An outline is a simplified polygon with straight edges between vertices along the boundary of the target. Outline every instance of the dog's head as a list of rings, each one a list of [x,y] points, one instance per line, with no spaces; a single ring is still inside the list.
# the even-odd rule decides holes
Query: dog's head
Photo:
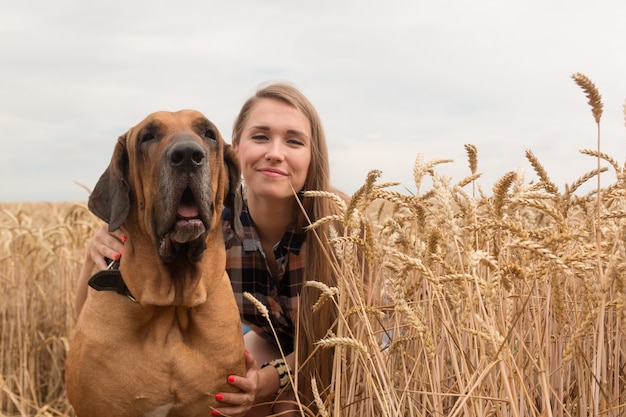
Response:
[[[199,260],[206,249],[207,234],[215,227],[220,227],[220,218],[223,205],[227,206],[233,215],[232,224],[238,224],[238,189],[240,178],[239,163],[231,147],[225,143],[215,125],[199,112],[191,110],[153,113],[118,139],[110,164],[98,181],[89,199],[89,209],[108,224],[110,232],[123,226],[132,240],[134,235],[148,234],[163,261],[170,262],[184,255],[192,262]]]

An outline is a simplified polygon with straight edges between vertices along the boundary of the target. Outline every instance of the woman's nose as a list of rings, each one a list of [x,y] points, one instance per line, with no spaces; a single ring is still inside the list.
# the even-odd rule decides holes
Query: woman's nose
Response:
[[[273,140],[269,142],[268,148],[266,154],[266,159],[275,160],[280,160],[284,159],[284,150],[281,142],[277,140]]]

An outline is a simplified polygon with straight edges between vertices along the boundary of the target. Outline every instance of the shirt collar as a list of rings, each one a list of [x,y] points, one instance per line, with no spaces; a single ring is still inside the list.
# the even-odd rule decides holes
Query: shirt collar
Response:
[[[244,237],[242,243],[245,251],[254,251],[261,248],[261,244],[260,239],[250,216],[247,202],[243,203],[240,217],[244,230]],[[296,231],[296,225],[292,223],[286,231],[277,246],[281,257],[289,251],[295,255],[299,255],[304,239],[304,233]]]

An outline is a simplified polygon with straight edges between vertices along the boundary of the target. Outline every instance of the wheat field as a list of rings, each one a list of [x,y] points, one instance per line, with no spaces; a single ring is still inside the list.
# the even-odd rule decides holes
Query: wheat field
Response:
[[[314,390],[315,407],[301,407],[303,416],[411,417],[424,416],[626,416],[626,331],[621,326],[626,317],[626,167],[601,151],[598,132],[597,148],[580,151],[598,161],[598,167],[559,189],[531,150],[525,154],[534,171],[528,178],[520,171],[506,173],[488,190],[483,190],[478,170],[479,152],[473,145],[466,145],[468,176],[457,182],[436,172],[439,165],[451,161],[417,158],[413,168],[415,193],[392,192],[393,183],[378,183],[379,171],[372,171],[339,216],[317,220],[321,222],[341,223],[344,233],[322,237],[330,240],[342,279],[335,289],[310,281],[320,292],[319,303],[334,303],[339,314],[336,332],[317,342],[318,349],[334,349],[333,384],[329,390]],[[81,203],[0,203],[0,329],[0,416],[73,416],[63,389],[63,363],[74,326],[73,291],[87,241],[99,223]],[[594,84],[581,73],[572,77],[588,98],[594,122],[600,127],[603,102]],[[580,194],[581,185],[596,184],[592,193]],[[312,197],[341,199],[332,194],[309,192]]]
[[[64,361],[74,323],[73,301],[74,287],[84,255],[86,241],[93,233],[99,224],[83,203],[1,203],[0,208],[0,378],[0,415],[43,416],[68,415],[70,408],[65,397],[63,379]]]

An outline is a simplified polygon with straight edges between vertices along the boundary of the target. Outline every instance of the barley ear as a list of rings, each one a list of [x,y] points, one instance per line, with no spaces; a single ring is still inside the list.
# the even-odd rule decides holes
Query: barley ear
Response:
[[[588,103],[592,109],[592,113],[597,124],[599,124],[602,114],[603,108],[603,104],[601,100],[601,96],[593,82],[587,77],[581,73],[576,73],[572,75],[572,77],[578,86],[582,88],[586,95],[589,100]]]

